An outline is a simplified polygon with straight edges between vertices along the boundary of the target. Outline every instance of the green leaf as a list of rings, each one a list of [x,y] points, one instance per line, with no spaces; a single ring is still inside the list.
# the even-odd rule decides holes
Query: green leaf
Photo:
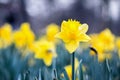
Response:
[[[41,69],[39,69],[39,80],[42,80],[41,73]]]
[[[57,77],[57,73],[56,69],[53,69],[52,74],[53,72],[52,79],[53,80],[58,80]]]
[[[83,76],[82,65],[82,60],[80,60],[79,65],[79,70],[78,68],[79,72],[79,75],[78,76],[79,80],[83,80]]]
[[[65,72],[65,68],[63,71],[65,79],[68,80],[69,80],[69,78],[66,71]]]

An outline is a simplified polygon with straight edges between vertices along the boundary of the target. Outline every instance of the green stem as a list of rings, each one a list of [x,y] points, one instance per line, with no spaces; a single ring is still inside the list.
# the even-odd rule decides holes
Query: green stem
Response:
[[[75,52],[73,52],[72,55],[72,80],[75,80],[75,70],[74,72],[75,69],[75,65],[74,67],[75,63]]]

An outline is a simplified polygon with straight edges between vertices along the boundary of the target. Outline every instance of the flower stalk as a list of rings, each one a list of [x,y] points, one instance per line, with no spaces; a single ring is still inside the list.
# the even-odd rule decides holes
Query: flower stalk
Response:
[[[73,52],[72,55],[72,80],[75,80],[75,52]]]

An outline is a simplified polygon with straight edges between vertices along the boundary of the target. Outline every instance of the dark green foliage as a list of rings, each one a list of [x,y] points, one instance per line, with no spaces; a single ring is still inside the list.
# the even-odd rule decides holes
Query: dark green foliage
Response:
[[[69,80],[68,76],[65,70],[64,71],[64,67],[71,64],[70,54],[66,51],[63,44],[59,44],[58,46],[57,44],[57,51],[58,57],[53,59],[53,63],[52,65],[47,67],[43,62],[42,60],[38,59],[34,59],[34,55],[30,53],[27,55],[23,57],[21,54],[20,50],[16,49],[14,45],[12,45],[6,48],[2,49],[0,49],[0,80]],[[75,55],[78,60],[82,60],[82,64],[81,61],[78,68],[78,74],[76,71],[75,77],[76,79],[81,80],[120,80],[120,60],[118,57],[117,53],[115,52],[112,53],[112,59],[108,60],[107,60],[103,62],[102,63],[98,62],[97,55],[95,56],[90,56],[89,53],[90,49],[85,49],[87,50],[77,51],[76,51]],[[33,59],[35,63],[33,64],[35,65],[29,65],[30,58],[31,59]],[[86,67],[85,68],[85,71],[82,70],[82,66]],[[60,75],[63,74],[64,74],[64,77]]]

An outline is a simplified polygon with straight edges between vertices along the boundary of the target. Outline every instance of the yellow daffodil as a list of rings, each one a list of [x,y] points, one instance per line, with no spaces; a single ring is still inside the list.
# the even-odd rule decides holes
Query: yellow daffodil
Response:
[[[0,29],[0,39],[1,47],[5,47],[10,45],[12,42],[12,29],[11,25],[6,23],[6,24],[3,25]]]
[[[15,44],[17,48],[21,48],[25,46],[26,44],[26,38],[23,32],[19,31],[15,31],[13,35],[14,41]]]
[[[35,58],[42,59],[47,66],[50,66],[52,63],[52,59],[57,56],[54,44],[48,41],[44,40],[38,40],[40,41],[36,41],[34,44],[34,49],[33,50],[35,54]]]
[[[55,24],[51,24],[47,26],[46,31],[47,40],[50,41],[55,42],[56,40],[56,38],[54,37],[59,31],[59,26]]]
[[[13,36],[16,47],[20,48],[24,47],[28,47],[29,48],[34,41],[35,37],[34,33],[33,32],[30,28],[30,24],[28,23],[23,23],[20,28],[19,30],[15,31]]]
[[[90,35],[91,39],[90,42],[92,47],[96,49],[98,53],[99,51],[101,53],[103,51],[104,47],[103,48],[104,45],[98,36],[100,35],[97,34],[92,34]]]
[[[91,37],[92,40],[90,42],[92,47],[96,49],[98,53],[97,56],[98,54],[98,61],[101,62],[105,60],[106,58],[109,59],[110,59],[112,55],[111,54],[112,50],[113,52],[114,46],[114,36],[109,29],[107,29],[103,30],[100,34],[92,34]],[[96,55],[92,53],[94,52],[89,53],[92,55],[94,55]]]
[[[116,46],[119,50],[120,48],[120,38],[119,36],[116,40]]]
[[[78,48],[79,44],[79,42],[87,42],[91,39],[90,38],[87,34],[86,36],[86,32],[88,31],[88,25],[86,24],[81,24],[80,22],[73,20],[69,20],[67,21],[63,21],[61,25],[61,32],[59,32],[56,36],[56,37],[61,39],[65,42],[65,46],[67,50],[71,53],[72,53]]]
[[[116,40],[116,46],[118,51],[119,59],[120,57],[120,38],[119,36]]]
[[[103,30],[99,35],[99,39],[100,38],[104,46],[105,50],[113,50],[115,46],[114,44],[116,44],[114,42],[115,38],[111,31],[108,29]]]
[[[21,26],[20,30],[23,32],[26,37],[26,43],[29,45],[34,42],[35,39],[35,35],[32,30],[31,31],[30,24],[28,23],[23,23]]]
[[[66,67],[65,65],[65,69],[69,78],[69,80],[72,80],[72,66],[71,65],[67,65]],[[79,65],[79,61],[75,58],[75,71],[76,71]]]

